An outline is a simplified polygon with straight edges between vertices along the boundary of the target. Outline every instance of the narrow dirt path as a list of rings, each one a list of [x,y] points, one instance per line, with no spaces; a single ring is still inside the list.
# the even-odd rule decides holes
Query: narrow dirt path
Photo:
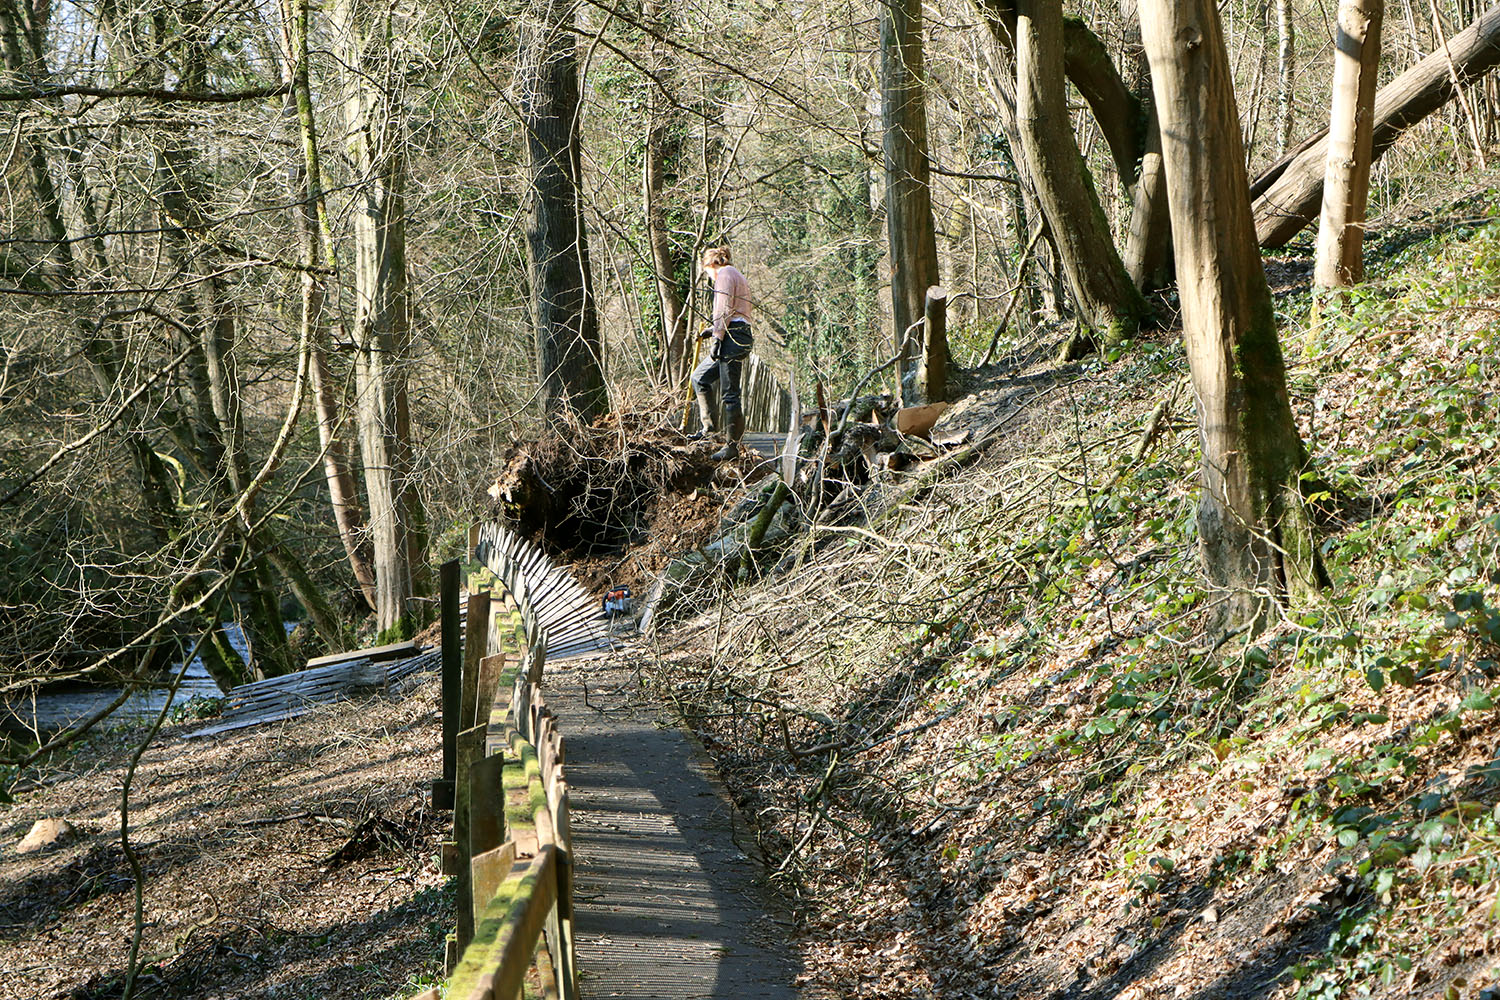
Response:
[[[793,985],[798,966],[790,943],[791,927],[765,883],[762,867],[745,852],[752,839],[694,741],[681,728],[664,721],[626,670],[595,660],[548,664],[547,699],[564,734],[576,863],[576,929],[581,991],[586,1000],[609,998],[743,1000],[797,1000],[802,996]]]

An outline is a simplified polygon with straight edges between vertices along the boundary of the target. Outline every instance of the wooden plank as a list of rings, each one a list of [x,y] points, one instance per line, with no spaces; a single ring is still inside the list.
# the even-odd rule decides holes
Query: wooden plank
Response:
[[[556,906],[547,915],[534,959],[534,964],[541,989],[542,1000],[560,1000],[558,963],[553,960],[554,948],[561,943]]]
[[[422,649],[415,641],[409,640],[396,643],[362,649],[329,654],[309,659],[305,669],[312,669],[357,660],[384,661],[414,655]]]
[[[434,808],[449,809],[453,808],[456,773],[456,739],[460,728],[460,710],[462,659],[460,623],[460,566],[458,560],[451,560],[440,566],[441,706],[442,740],[442,784],[435,783],[433,791]]]
[[[476,702],[473,716],[475,724],[487,724],[491,714],[491,709],[496,700],[496,687],[505,668],[506,658],[505,653],[496,653],[483,657],[479,663],[479,672],[476,690]]]
[[[510,877],[502,883],[478,925],[472,948],[465,951],[450,981],[448,995],[453,1000],[508,1000],[517,996],[522,986],[544,924],[555,903],[556,887],[555,875],[556,851],[549,845],[529,862],[518,861]]]
[[[474,917],[476,924],[482,919],[483,912],[495,895],[500,885],[510,874],[516,860],[515,843],[508,841],[492,849],[474,856],[471,862],[471,880],[475,909]]]
[[[468,947],[474,933],[473,902],[470,865],[471,796],[474,788],[470,778],[471,769],[482,758],[483,730],[480,726],[460,731],[457,738],[457,762],[453,841],[458,845],[461,855],[458,866],[456,890],[457,939],[460,952]]]
[[[472,859],[499,846],[505,840],[503,807],[503,778],[504,756],[496,754],[478,758],[471,765],[468,778],[469,788],[468,857]],[[480,900],[476,890],[475,899]]]
[[[468,602],[468,613],[465,628],[461,697],[459,710],[460,730],[470,729],[475,723],[474,713],[479,663],[485,653],[484,645],[490,599],[488,593],[470,594]]]

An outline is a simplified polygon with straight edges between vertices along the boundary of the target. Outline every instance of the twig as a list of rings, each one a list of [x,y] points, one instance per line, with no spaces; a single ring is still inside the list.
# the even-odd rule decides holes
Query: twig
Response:
[[[991,361],[999,339],[1016,307],[1025,288],[1024,269],[1045,229],[1045,225],[1039,225],[1031,237],[1017,265],[1016,272],[1018,279],[1012,291],[1010,299],[1004,312],[998,322],[985,354],[977,367],[987,366]]]

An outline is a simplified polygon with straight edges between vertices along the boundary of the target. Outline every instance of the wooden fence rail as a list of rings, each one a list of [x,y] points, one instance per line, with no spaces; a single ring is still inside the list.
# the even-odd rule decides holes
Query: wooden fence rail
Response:
[[[484,592],[469,595],[461,655],[444,655],[445,778],[433,786],[436,801],[452,797],[455,838],[444,849],[444,871],[458,879],[457,932],[449,937],[447,996],[452,1000],[515,1000],[532,969],[542,997],[574,1000],[578,995],[573,939],[572,858],[568,787],[563,774],[564,744],[540,689],[549,647],[572,654],[602,647],[608,639],[592,622],[593,600],[540,552],[495,523],[471,529],[473,553],[505,587],[519,611],[505,611]],[[457,562],[442,568],[444,636],[458,636]],[[520,637],[513,627],[519,614]]]

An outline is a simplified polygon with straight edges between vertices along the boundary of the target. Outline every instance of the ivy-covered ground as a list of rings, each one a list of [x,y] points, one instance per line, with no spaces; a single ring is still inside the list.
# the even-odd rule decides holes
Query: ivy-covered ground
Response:
[[[723,593],[723,606],[677,624],[653,668],[655,680],[688,712],[750,816],[778,883],[801,907],[809,986],[838,997],[1496,997],[1500,918],[1500,676],[1500,234],[1486,193],[1446,212],[1464,224],[1404,228],[1372,242],[1371,283],[1310,331],[1305,260],[1274,260],[1295,411],[1326,494],[1323,555],[1334,584],[1317,602],[1293,608],[1255,640],[1209,633],[1215,599],[1204,587],[1194,536],[1199,454],[1184,356],[1171,333],[1075,368],[999,366],[970,402],[1007,415],[1006,434],[978,465],[864,524],[814,525],[791,572]]]

